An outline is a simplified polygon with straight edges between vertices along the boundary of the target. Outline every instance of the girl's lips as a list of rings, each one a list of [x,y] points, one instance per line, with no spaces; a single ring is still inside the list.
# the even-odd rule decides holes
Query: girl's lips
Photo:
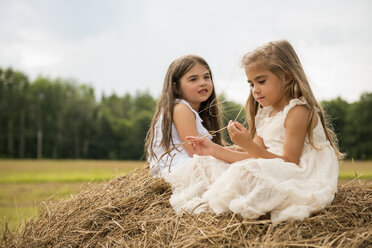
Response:
[[[198,92],[198,93],[204,95],[208,93],[208,90],[207,89],[203,89],[199,91]]]
[[[260,101],[264,99],[264,97],[259,97],[258,96],[257,101]]]

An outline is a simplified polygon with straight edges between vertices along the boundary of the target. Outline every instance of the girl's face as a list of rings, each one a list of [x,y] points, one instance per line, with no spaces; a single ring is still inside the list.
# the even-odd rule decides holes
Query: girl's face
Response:
[[[264,107],[271,106],[273,107],[273,110],[281,111],[286,104],[285,100],[283,97],[283,87],[285,83],[284,80],[274,74],[270,71],[261,66],[253,64],[246,69],[246,73],[251,89],[254,99],[260,104]]]
[[[211,95],[213,91],[213,85],[210,74],[209,70],[203,65],[197,63],[186,73],[180,78],[180,89],[182,93],[183,99],[187,101],[195,111],[198,111],[200,104],[208,99]]]

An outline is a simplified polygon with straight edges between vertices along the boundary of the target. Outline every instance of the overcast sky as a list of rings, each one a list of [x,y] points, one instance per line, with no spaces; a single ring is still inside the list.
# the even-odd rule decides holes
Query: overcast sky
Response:
[[[301,1],[207,0],[188,0],[184,1],[172,0],[105,0],[0,0],[0,66],[13,68],[24,72],[33,80],[39,75],[51,77],[71,78],[94,87],[98,96],[102,93],[122,95],[139,91],[148,91],[155,97],[159,96],[165,74],[170,63],[178,57],[187,54],[196,54],[204,57],[211,66],[217,93],[224,93],[228,98],[243,103],[247,97],[249,90],[243,70],[240,66],[240,59],[243,54],[271,40],[286,39],[291,42],[298,54],[318,100],[332,99],[339,96],[350,102],[358,100],[362,92],[372,92],[372,0],[343,0],[329,1],[321,0]]]

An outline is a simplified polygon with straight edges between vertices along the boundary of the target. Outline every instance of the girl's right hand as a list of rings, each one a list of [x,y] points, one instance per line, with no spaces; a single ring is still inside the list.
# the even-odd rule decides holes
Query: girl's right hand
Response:
[[[237,145],[241,147],[246,150],[248,150],[247,148],[250,143],[253,143],[253,141],[250,135],[249,136],[249,131],[241,124],[237,122],[233,122],[231,119],[228,124],[228,132],[232,141]]]
[[[213,156],[216,148],[216,144],[210,140],[205,137],[202,138],[193,136],[188,136],[185,138],[189,141],[191,141],[191,144],[197,155],[202,156],[206,156],[210,155]]]

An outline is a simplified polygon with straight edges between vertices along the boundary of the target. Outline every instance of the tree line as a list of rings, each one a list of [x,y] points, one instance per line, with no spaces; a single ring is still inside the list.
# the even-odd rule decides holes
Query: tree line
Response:
[[[53,79],[41,76],[31,82],[24,73],[8,68],[0,68],[0,158],[47,158],[60,159],[67,158],[135,160],[144,159],[144,140],[156,107],[156,99],[147,92],[139,92],[122,96],[112,94],[108,96],[103,95],[98,102],[93,88],[87,85],[79,84],[74,80],[57,78]],[[362,159],[372,159],[372,132],[371,128],[372,118],[372,93],[364,93],[358,102],[349,103],[341,98],[322,102],[340,140],[341,150],[347,154],[347,158]],[[228,100],[222,94],[219,98],[223,114],[223,125],[227,124],[228,120],[236,118],[242,106],[236,102]],[[237,117],[240,122],[244,122],[244,111]],[[224,129],[225,138],[228,138]]]

